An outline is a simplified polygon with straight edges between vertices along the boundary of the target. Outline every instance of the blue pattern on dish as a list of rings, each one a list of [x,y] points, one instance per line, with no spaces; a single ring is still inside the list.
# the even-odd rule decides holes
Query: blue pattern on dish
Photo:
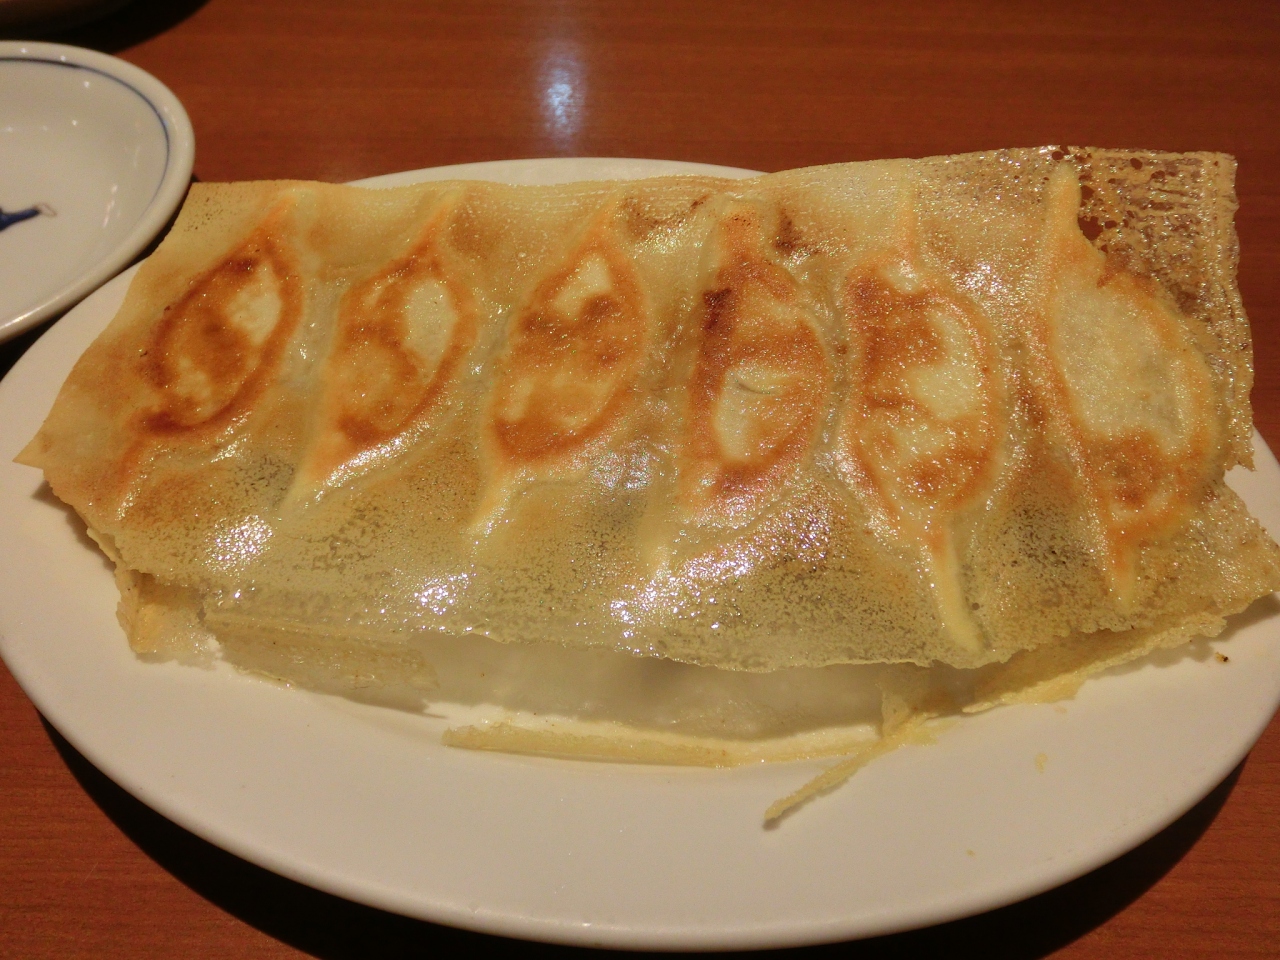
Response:
[[[0,208],[0,231],[3,231],[9,227],[44,214],[53,216],[53,211],[44,204],[38,204],[27,209],[15,211],[6,211]]]

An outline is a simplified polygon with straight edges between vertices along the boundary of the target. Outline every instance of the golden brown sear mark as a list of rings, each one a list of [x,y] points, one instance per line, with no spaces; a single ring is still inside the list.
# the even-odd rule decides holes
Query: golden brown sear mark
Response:
[[[664,208],[659,208],[652,197],[626,196],[619,205],[622,227],[633,241],[644,242],[657,233],[671,233],[684,227],[700,207],[708,201],[710,195],[702,194],[687,201],[674,205],[668,203]]]
[[[777,230],[773,243],[774,249],[784,256],[790,256],[803,248],[803,239],[791,216],[784,210],[780,216]]]
[[[647,307],[636,270],[611,233],[612,213],[601,214],[562,266],[538,283],[527,303],[519,309],[509,331],[507,348],[499,360],[489,408],[489,434],[500,455],[520,467],[573,456],[604,435],[634,401],[634,384],[648,339]]]
[[[994,364],[988,324],[975,305],[917,265],[900,266],[887,261],[856,270],[848,277],[842,306],[849,325],[852,361],[848,403],[841,429],[841,451],[860,494],[897,534],[913,539],[937,537],[936,524],[986,489],[996,445]]]
[[[200,429],[220,429],[249,409],[268,383],[299,320],[302,309],[302,291],[285,248],[274,238],[274,216],[220,263],[200,276],[180,299],[165,308],[148,344],[140,350],[143,377],[159,392],[159,405],[143,416],[143,432],[172,436]]]
[[[829,383],[828,361],[796,279],[769,256],[759,211],[745,204],[735,204],[723,218],[720,227],[721,258],[710,289],[703,292],[695,365],[689,387],[689,404],[681,474],[682,499],[695,513],[718,514],[732,522],[747,518],[773,490],[786,482],[807,454]]]
[[[471,290],[451,268],[440,238],[449,212],[448,205],[433,216],[412,249],[375,274],[356,284],[342,299],[334,341],[326,365],[326,383],[321,419],[322,462],[315,465],[324,474],[359,454],[404,433],[439,404],[477,336],[477,310]]]

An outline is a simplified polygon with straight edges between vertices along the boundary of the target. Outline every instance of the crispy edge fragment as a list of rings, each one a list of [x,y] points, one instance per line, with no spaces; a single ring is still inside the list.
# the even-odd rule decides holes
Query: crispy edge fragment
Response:
[[[854,729],[821,730],[795,736],[752,741],[693,736],[657,731],[643,731],[622,724],[602,722],[590,723],[571,721],[531,727],[507,719],[485,726],[472,725],[446,729],[440,741],[450,747],[575,760],[724,768],[763,762],[781,762],[843,755],[868,743],[867,733]]]
[[[896,731],[868,744],[809,781],[797,790],[770,805],[763,814],[765,827],[771,827],[809,801],[832,791],[843,784],[861,769],[873,761],[907,744],[927,745],[935,742],[934,735],[923,726],[929,718],[927,714],[919,714],[901,724]]]

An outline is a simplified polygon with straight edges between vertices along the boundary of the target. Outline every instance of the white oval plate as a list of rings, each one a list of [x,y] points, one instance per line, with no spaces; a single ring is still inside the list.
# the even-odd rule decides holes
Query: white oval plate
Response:
[[[0,341],[9,338],[68,308],[125,267],[165,226],[186,192],[194,162],[194,136],[188,116],[177,98],[153,76],[115,57],[75,47],[33,42],[0,42],[0,208],[6,215],[38,208],[42,213],[0,229]]]
[[[1213,646],[1229,653],[1230,663],[1217,661],[1208,643],[1097,678],[1068,704],[1004,708],[956,723],[931,747],[905,748],[873,763],[842,788],[768,831],[761,826],[762,811],[824,766],[806,762],[723,771],[597,764],[457,751],[438,745],[439,721],[286,689],[227,671],[143,664],[133,657],[113,617],[117,596],[107,563],[32,470],[9,462],[36,429],[75,359],[111,317],[126,292],[126,274],[83,303],[34,345],[0,386],[0,653],[39,709],[88,760],[152,808],[221,847],[290,878],[363,903],[437,922],[505,935],[585,945],[670,949],[775,947],[863,937],[931,924],[1001,906],[1067,881],[1127,851],[1172,822],[1230,773],[1262,731],[1280,699],[1280,625],[1274,600],[1263,601]],[[537,182],[654,173],[739,171],[640,161],[543,160],[422,171],[373,181],[382,185],[461,175]],[[1280,466],[1257,438],[1258,472],[1233,474],[1232,483],[1270,530],[1280,530]]]

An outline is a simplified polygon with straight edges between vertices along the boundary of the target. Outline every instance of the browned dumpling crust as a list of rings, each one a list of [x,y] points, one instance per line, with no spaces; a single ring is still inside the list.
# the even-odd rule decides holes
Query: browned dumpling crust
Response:
[[[246,664],[264,636],[276,643],[273,664],[314,660],[348,672],[398,662],[414,637],[440,633],[623,651],[742,671],[880,661],[975,668],[1033,654],[1072,670],[1141,636],[1144,649],[1208,631],[1280,583],[1280,551],[1223,482],[1224,471],[1251,458],[1249,330],[1235,286],[1233,163],[1229,157],[1050,148],[812,168],[739,181],[692,177],[534,187],[451,181],[383,191],[298,182],[196,185],[174,229],[137,275],[119,315],[76,365],[44,427],[23,453],[119,559],[132,623],[196,625]],[[140,650],[173,646],[131,626]],[[182,613],[141,615],[148,603]]]
[[[398,440],[445,401],[476,338],[479,319],[475,297],[439,237],[452,211],[453,197],[446,195],[430,214],[421,235],[406,252],[345,290],[339,303],[333,339],[325,359],[315,439],[302,468],[304,478],[324,482],[378,448]]]

